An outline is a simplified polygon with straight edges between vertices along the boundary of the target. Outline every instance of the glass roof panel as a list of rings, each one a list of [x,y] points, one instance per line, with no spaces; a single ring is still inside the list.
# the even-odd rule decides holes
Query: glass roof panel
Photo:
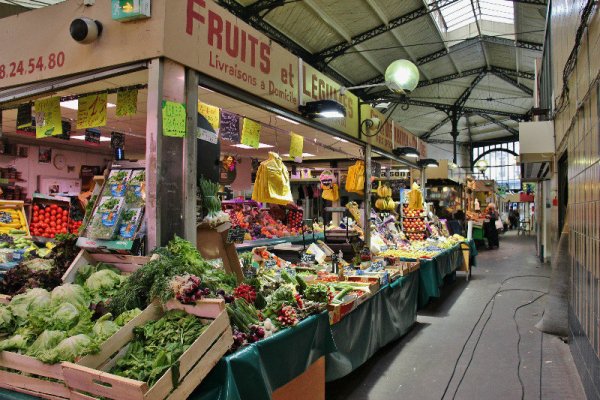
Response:
[[[460,0],[439,9],[444,22],[440,21],[440,29],[447,32],[455,30],[468,25],[476,21],[476,19],[509,24],[514,24],[514,6],[512,1],[500,0]],[[435,0],[430,0],[431,3]]]

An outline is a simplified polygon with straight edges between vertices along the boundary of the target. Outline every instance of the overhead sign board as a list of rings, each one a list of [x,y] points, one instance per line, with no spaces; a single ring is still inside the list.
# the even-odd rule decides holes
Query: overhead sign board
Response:
[[[165,23],[165,56],[176,61],[251,93],[287,109],[298,111],[298,59],[294,55],[210,0],[169,0]]]

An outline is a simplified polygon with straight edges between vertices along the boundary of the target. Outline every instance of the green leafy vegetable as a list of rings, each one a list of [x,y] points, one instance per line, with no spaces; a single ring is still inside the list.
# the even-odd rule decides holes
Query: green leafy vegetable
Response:
[[[38,337],[27,349],[26,354],[34,357],[38,357],[43,353],[55,347],[63,340],[67,337],[66,333],[62,331],[52,330],[44,330]]]
[[[117,317],[114,321],[117,325],[122,326],[123,326],[136,317],[143,312],[138,308],[136,308],[131,310],[124,312]]]
[[[113,321],[109,319],[113,316],[110,314],[106,314],[98,320],[97,320],[94,326],[92,331],[94,335],[97,342],[100,343],[107,339],[119,330],[119,325]]]
[[[89,305],[90,301],[85,290],[82,286],[73,284],[68,284],[68,283],[57,287],[52,290],[51,295],[51,306],[60,305],[64,303],[69,303],[81,309],[87,309]]]
[[[110,269],[103,269],[91,274],[86,280],[84,286],[85,288],[91,296],[93,302],[98,302],[103,299],[110,298],[115,294],[122,283],[126,278],[126,277],[117,273]]]
[[[98,351],[98,346],[90,337],[84,334],[79,334],[67,338],[63,340],[54,348],[40,354],[38,358],[45,363],[53,364],[62,361],[66,361],[73,362],[77,358],[84,355],[96,352]]]
[[[47,307],[51,301],[51,295],[44,289],[39,288],[29,289],[26,293],[12,297],[9,307],[13,315],[17,320],[19,324],[22,324],[27,318],[30,312]]]
[[[118,361],[116,365],[110,372],[121,376],[146,382],[151,386],[170,368],[176,366],[180,357],[201,334],[206,328],[199,318],[181,311],[169,311],[161,318],[134,329],[134,337],[125,356]]]
[[[12,333],[15,327],[15,320],[11,311],[7,306],[0,305],[0,337],[4,335]]]

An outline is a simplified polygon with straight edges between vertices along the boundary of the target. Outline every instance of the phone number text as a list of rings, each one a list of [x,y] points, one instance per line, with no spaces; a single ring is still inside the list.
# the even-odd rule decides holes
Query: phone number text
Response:
[[[50,53],[49,55],[45,56],[32,57],[27,60],[23,60],[15,61],[4,64],[0,64],[0,80],[7,78],[11,78],[35,73],[36,71],[40,72],[41,71],[50,70],[63,67],[65,60],[65,53],[61,51],[57,53]]]

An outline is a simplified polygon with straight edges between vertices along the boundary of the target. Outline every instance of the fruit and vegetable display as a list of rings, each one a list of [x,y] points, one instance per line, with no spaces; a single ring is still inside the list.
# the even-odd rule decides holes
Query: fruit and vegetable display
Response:
[[[2,203],[0,206],[0,234],[18,234],[29,235],[26,218],[21,207]]]
[[[104,341],[115,333],[130,320],[139,314],[142,310],[136,309],[113,318],[113,314],[103,312],[97,313],[97,302],[110,302],[110,295],[127,279],[111,267],[106,267],[79,279],[85,282],[81,285],[68,283],[57,286],[51,291],[41,288],[34,288],[13,297],[8,305],[0,305],[0,350],[11,351],[25,354],[50,364],[62,361],[73,361],[84,355],[96,352]]]
[[[239,227],[248,231],[245,240],[268,239],[295,236],[303,234],[301,228],[296,228],[297,224],[295,221],[292,227],[284,224],[281,220],[277,220],[266,210],[261,210],[255,207],[246,207],[240,204],[231,206],[224,211],[228,214],[233,227]]]
[[[69,221],[69,203],[49,203],[45,204],[41,203],[39,204],[34,204],[33,207],[31,222],[30,226],[31,234],[36,237],[50,238],[54,239],[57,234],[64,234],[70,232]]]
[[[413,241],[417,241],[424,240],[426,236],[427,225],[423,216],[423,210],[410,208],[408,204],[404,204],[402,208],[402,224],[403,230],[406,234],[407,238]]]
[[[56,236],[55,245],[51,246],[51,250],[47,248],[42,248],[29,252],[27,256],[15,267],[7,271],[0,282],[0,293],[11,296],[23,293],[32,288],[42,288],[48,290],[52,290],[56,287],[62,284],[62,277],[77,255],[79,250],[75,245],[77,237],[71,234],[60,234]]]

